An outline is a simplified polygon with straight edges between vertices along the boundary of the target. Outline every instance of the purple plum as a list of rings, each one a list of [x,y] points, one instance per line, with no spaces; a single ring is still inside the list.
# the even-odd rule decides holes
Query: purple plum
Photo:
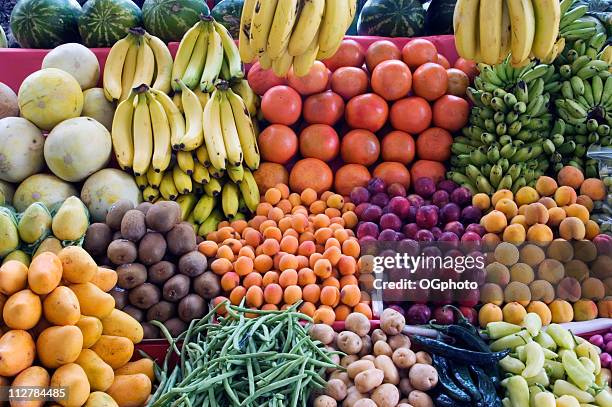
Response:
[[[382,214],[382,210],[380,206],[370,204],[362,213],[362,219],[367,222],[378,222]]]
[[[443,190],[450,194],[456,189],[460,186],[453,181],[451,180],[442,180],[438,182],[437,187],[438,190]]]
[[[418,226],[422,228],[429,229],[433,228],[438,222],[438,207],[431,205],[426,205],[418,208],[416,216],[416,222]]]
[[[422,252],[424,256],[431,257],[440,257],[442,253],[440,249],[436,246],[428,246],[423,248]]]
[[[354,212],[356,212],[355,213],[359,219],[362,219],[363,213],[365,210],[367,208],[371,205],[365,201],[364,203],[358,204],[357,205]]]
[[[422,242],[430,242],[434,241],[434,237],[431,231],[430,231],[426,229],[421,229],[416,233],[415,238],[416,240]]]
[[[364,222],[359,225],[359,226],[357,230],[357,236],[359,240],[365,236],[371,236],[375,238],[377,238],[379,234],[379,228],[377,224],[372,222]]]
[[[377,193],[372,196],[370,202],[373,204],[378,206],[382,208],[382,207],[386,206],[389,202],[389,197],[384,193]]]
[[[604,342],[612,342],[612,333],[609,332],[604,335]]]
[[[368,183],[367,187],[368,191],[372,194],[381,193],[385,191],[386,189],[385,181],[380,178],[372,178]]]
[[[414,189],[417,194],[424,198],[429,198],[433,195],[436,190],[435,184],[431,178],[423,177],[416,180],[414,184]]]
[[[437,240],[440,242],[458,243],[460,239],[459,239],[458,235],[450,231],[444,231]]]
[[[398,237],[397,232],[391,229],[384,229],[380,234],[378,237],[379,242],[380,241],[395,241],[399,240]]]
[[[396,215],[392,213],[388,213],[381,216],[379,224],[382,229],[390,229],[397,232],[401,230],[402,224],[400,218]]]
[[[354,188],[353,189],[350,194],[350,201],[356,205],[358,205],[369,201],[370,197],[370,192],[364,187],[359,186]]]
[[[410,239],[402,239],[398,244],[398,252],[401,253],[405,253],[409,255],[410,256],[417,256],[420,250],[420,246],[418,242],[414,240]]]
[[[452,202],[447,204],[440,209],[440,221],[444,224],[455,221],[459,221],[461,212],[461,210],[458,204]]]
[[[390,197],[394,197],[398,196],[402,197],[406,197],[407,193],[406,189],[402,184],[398,183],[393,183],[387,188],[387,192]]]
[[[449,203],[450,197],[449,193],[443,190],[438,190],[433,194],[432,199],[432,203],[440,208]]]
[[[420,230],[419,226],[415,223],[407,223],[409,224],[404,225],[402,229],[402,233],[403,232],[407,239],[415,239],[418,231]]]
[[[443,230],[446,232],[451,232],[457,236],[459,238],[463,235],[464,231],[464,227],[462,223],[458,221],[453,221],[451,222],[450,222],[445,225]]]
[[[462,235],[461,240],[461,242],[466,248],[470,250],[474,250],[480,248],[481,244],[481,238],[477,233],[473,232],[466,232]]]
[[[601,366],[605,368],[609,368],[612,363],[612,357],[609,353],[605,353],[605,352],[600,355]]]
[[[473,223],[469,225],[465,228],[465,232],[472,232],[476,233],[480,236],[483,237],[486,232],[485,228],[481,225],[477,223]]]
[[[435,240],[438,240],[441,235],[442,235],[442,231],[439,227],[435,226],[431,228],[432,235],[433,235]]]
[[[416,194],[411,194],[407,196],[407,198],[409,201],[411,206],[417,207],[417,208],[424,205],[425,201],[424,198]]]
[[[388,205],[390,212],[395,214],[401,219],[405,219],[408,217],[410,209],[410,202],[404,197],[399,196],[395,196],[390,200]]]
[[[472,199],[472,194],[467,188],[463,187],[459,187],[452,192],[450,197],[451,201],[462,207],[470,204]]]
[[[408,215],[405,220],[408,222],[416,222],[416,214],[418,210],[419,209],[415,206],[410,206],[409,210]]]
[[[464,207],[461,213],[461,220],[465,223],[467,224],[472,223],[479,223],[482,216],[482,212],[481,209],[475,206],[471,205]]]
[[[601,336],[603,335],[595,335],[589,338],[589,342],[594,345],[601,348],[604,346],[604,337]]]
[[[372,243],[377,241],[377,238],[373,236],[366,235],[358,239],[359,241],[359,243],[362,248],[362,254],[364,254],[363,251],[364,251],[363,247],[368,243]]]
[[[406,313],[406,322],[411,325],[421,325],[425,324],[429,322],[431,318],[431,310],[427,305],[423,304],[412,304]]]

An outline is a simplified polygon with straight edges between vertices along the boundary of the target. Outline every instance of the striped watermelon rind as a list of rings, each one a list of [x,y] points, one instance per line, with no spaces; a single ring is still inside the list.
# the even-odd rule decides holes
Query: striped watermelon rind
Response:
[[[78,28],[78,20],[82,12],[81,5],[75,0],[20,0],[15,6],[11,14],[10,25],[13,35],[19,44],[25,48],[42,48],[49,49],[65,43],[74,42],[80,42],[80,36]]]
[[[89,47],[109,47],[122,38],[126,36],[130,28],[142,25],[142,12],[135,3],[130,0],[88,0],[83,7],[83,13],[79,20],[79,30],[84,44]]]
[[[0,25],[0,48],[6,48],[8,47],[8,43],[6,35],[2,27]]]
[[[368,0],[360,13],[357,30],[359,35],[372,36],[401,37],[413,37],[421,35],[424,27],[425,11],[420,1],[416,0]]]
[[[432,0],[427,11],[425,21],[425,33],[428,35],[434,35],[453,34],[453,18],[455,6],[457,1],[455,0]]]
[[[218,22],[226,27],[234,39],[237,39],[240,31],[240,21],[244,0],[223,0],[215,5],[211,12],[211,16]]]
[[[204,0],[145,0],[142,10],[145,29],[152,35],[156,36],[167,42],[180,40],[186,31],[199,21],[201,15],[209,15],[210,11]]]

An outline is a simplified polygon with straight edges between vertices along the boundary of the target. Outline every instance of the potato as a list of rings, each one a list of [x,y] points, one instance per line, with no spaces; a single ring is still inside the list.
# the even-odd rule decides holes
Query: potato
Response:
[[[337,402],[331,397],[327,395],[321,395],[314,399],[313,407],[335,407],[337,406]]]
[[[117,284],[120,288],[127,289],[131,289],[136,287],[146,282],[148,276],[146,267],[139,263],[129,263],[118,266],[116,271],[117,277]]]
[[[368,393],[378,386],[383,383],[384,377],[384,373],[382,370],[374,368],[363,371],[357,374],[354,379],[356,389],[361,393]]]
[[[53,387],[66,387],[67,399],[58,400],[59,404],[66,407],[78,407],[83,405],[88,399],[90,391],[90,385],[85,371],[78,365],[74,363],[68,363],[58,368],[51,377],[50,386]]]
[[[408,369],[412,367],[416,362],[416,356],[414,352],[410,349],[406,348],[398,348],[393,352],[392,357],[393,362],[399,369]]]
[[[373,361],[365,360],[364,359],[351,363],[347,368],[347,373],[350,379],[354,379],[358,374],[364,371],[375,368]]]
[[[414,389],[411,384],[409,378],[405,377],[400,380],[399,388],[402,394],[403,395],[407,397]]]
[[[86,374],[92,390],[106,391],[110,387],[114,379],[114,370],[107,364],[93,351],[89,349],[83,349],[80,354],[75,363],[82,367]]]
[[[134,345],[132,341],[127,338],[116,336],[102,335],[100,338],[91,348],[103,360],[114,369],[117,369],[125,365],[132,357],[134,350]]]
[[[394,407],[398,404],[400,397],[399,390],[395,385],[388,383],[384,383],[373,391],[371,395],[371,399],[375,402],[378,407]]]
[[[176,225],[170,230],[166,236],[169,252],[176,256],[182,256],[182,255],[197,249],[195,234],[193,227],[189,223],[183,222]]]
[[[397,334],[399,335],[395,335],[388,337],[387,343],[389,344],[392,350],[395,350],[399,348],[410,348],[411,346],[411,342],[408,336],[403,334]]]
[[[361,350],[362,344],[362,340],[358,335],[353,332],[349,331],[344,331],[339,333],[336,339],[336,347],[343,352],[349,354],[357,354]]]
[[[95,285],[103,291],[108,293],[116,285],[118,280],[118,276],[116,271],[108,268],[102,267],[98,267],[96,272],[90,282]]]
[[[362,343],[362,347],[360,353],[359,351],[359,356],[364,356],[372,353],[373,347],[372,338],[368,335],[366,335],[361,337]]]
[[[330,379],[327,383],[325,388],[326,394],[332,398],[337,401],[342,401],[347,395],[347,391],[346,384],[342,380],[338,379]]]
[[[354,407],[355,403],[358,401],[367,397],[367,394],[360,393],[354,386],[353,387],[349,387],[347,391],[347,396],[344,401],[342,405],[344,407]]]
[[[113,234],[111,229],[106,223],[93,223],[87,229],[83,243],[83,248],[89,253],[94,256],[102,256],[106,254],[108,245],[111,243]]]
[[[153,203],[146,201],[139,204],[134,208],[142,212],[146,215],[147,214],[149,209],[153,206]]]
[[[47,294],[54,290],[60,283],[62,276],[62,263],[58,256],[50,252],[44,252],[33,258],[28,271],[28,284],[30,289],[35,293],[40,295]]]
[[[364,398],[359,400],[354,404],[353,403],[353,407],[377,407],[376,403],[372,400],[368,398]]]
[[[130,375],[140,373],[145,374],[151,381],[155,381],[154,365],[154,361],[148,358],[143,358],[133,362],[129,362],[125,365],[115,370],[115,375]]]
[[[335,370],[329,377],[329,380],[334,379],[338,379],[340,380],[344,383],[346,387],[352,386],[352,382],[349,377],[347,372],[339,370]]]
[[[374,344],[373,349],[373,354],[376,356],[382,355],[391,356],[393,352],[391,348],[386,342],[379,341]]]
[[[79,320],[75,325],[81,330],[83,337],[83,349],[89,348],[95,343],[96,343],[102,334],[103,328],[102,322],[97,318],[89,316],[81,316]]]
[[[417,363],[410,368],[409,375],[410,383],[416,390],[427,391],[435,387],[438,382],[438,375],[436,370],[433,366],[425,364]]]
[[[380,322],[381,328],[386,334],[391,335],[397,335],[401,333],[405,325],[405,317],[395,310],[390,308],[386,308],[382,313]]]
[[[180,207],[176,202],[170,201],[161,201],[150,207],[146,214],[146,225],[148,228],[161,233],[168,233],[174,226],[180,222],[181,218],[181,211]]]
[[[93,278],[97,271],[98,267],[92,257],[82,248],[78,246],[67,246],[58,253],[58,256],[62,263],[63,271],[62,278],[71,283],[84,283],[89,282]]]
[[[331,326],[324,324],[316,324],[312,325],[309,331],[310,337],[314,340],[319,340],[322,344],[327,345],[331,344],[333,341],[335,336],[335,332]]]
[[[359,360],[359,356],[357,355],[345,355],[347,356],[343,356],[340,361],[340,366],[347,368],[345,367],[347,367],[354,362]]]
[[[360,313],[355,312],[348,315],[345,321],[345,329],[355,333],[359,336],[363,336],[367,335],[370,331],[371,326],[370,322],[366,316]]]
[[[15,387],[48,387],[50,382],[50,376],[46,369],[39,366],[31,366],[17,375],[13,381],[12,386]],[[31,400],[29,401],[11,401],[11,407],[42,407],[45,402],[41,400]]]
[[[2,314],[4,322],[9,328],[27,330],[33,328],[37,324],[41,317],[42,313],[42,307],[40,297],[27,288],[14,294],[9,297],[4,305]]]
[[[372,333],[371,338],[373,343],[375,343],[379,341],[387,342],[387,336],[385,332],[381,329],[376,328]]]
[[[375,367],[383,371],[384,373],[384,383],[390,383],[394,385],[398,385],[400,381],[399,373],[397,368],[390,357],[386,355],[380,355],[376,357],[374,363]]]
[[[83,407],[119,407],[111,396],[103,392],[92,392],[89,396],[86,402]]]
[[[47,295],[43,303],[43,310],[45,319],[55,325],[75,325],[81,317],[80,306],[78,299],[72,290],[64,286],[59,286]]]
[[[414,390],[409,394],[408,399],[409,403],[414,407],[435,407],[434,403],[430,396],[426,393],[418,390]]]
[[[106,391],[117,403],[121,407],[139,407],[143,406],[149,397],[151,392],[151,381],[145,374],[137,373],[139,374],[127,375],[117,375],[110,388]]]
[[[7,295],[11,295],[26,288],[28,276],[28,268],[22,263],[16,260],[10,260],[0,266],[0,293]]]
[[[0,336],[0,376],[9,377],[14,376],[32,365],[36,353],[35,344],[31,336],[28,332],[21,330],[11,330]]]
[[[105,222],[111,229],[115,231],[120,230],[122,220],[126,212],[130,210],[134,209],[134,205],[132,201],[125,199],[121,199],[112,204],[107,213],[106,217]]]
[[[369,354],[361,357],[361,360],[365,360],[369,361],[373,363],[375,359],[375,356],[370,354]]]
[[[130,339],[134,343],[139,343],[143,338],[143,332],[142,327],[139,322],[126,313],[117,309],[113,309],[109,315],[101,320],[103,327],[103,335],[120,336]]]
[[[105,318],[107,316],[111,313],[115,306],[115,300],[110,294],[106,293],[92,283],[89,282],[81,284],[73,284],[68,287],[75,293],[79,301],[82,315],[93,316],[99,319]]]
[[[142,239],[146,232],[147,228],[145,222],[145,214],[138,210],[133,209],[127,211],[124,215],[121,222],[121,234],[124,238],[129,240],[133,242],[138,242]]]
[[[416,352],[415,356],[416,358],[416,362],[422,364],[431,365],[432,363],[432,359],[430,355],[427,352],[423,351],[418,351],[420,352]]]
[[[79,328],[75,326],[53,326],[44,330],[37,339],[36,344],[37,355],[43,366],[49,368],[56,368],[65,364],[74,362],[78,357],[83,347],[83,336]]]

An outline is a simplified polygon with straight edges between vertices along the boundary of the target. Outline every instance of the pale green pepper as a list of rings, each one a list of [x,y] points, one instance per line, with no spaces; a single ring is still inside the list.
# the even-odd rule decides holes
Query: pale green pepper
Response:
[[[538,373],[537,375],[527,378],[526,379],[527,382],[529,386],[538,385],[545,386],[543,387],[548,387],[550,383],[550,382],[549,378],[544,369],[541,369]]]
[[[521,374],[525,378],[529,378],[533,377],[537,375],[542,371],[544,364],[545,357],[541,346],[535,342],[531,342],[524,346],[526,358],[526,367]]]
[[[598,406],[603,407],[612,407],[612,393],[610,393],[610,388],[606,388],[598,393],[595,397],[595,402]]]
[[[517,325],[502,321],[488,323],[486,327],[486,332],[489,337],[489,339],[493,340],[497,339],[519,332],[522,328],[518,325]]]
[[[595,376],[584,367],[573,352],[563,352],[562,359],[563,366],[569,379],[581,390],[587,390],[595,382]]]
[[[586,369],[592,373],[596,374],[595,373],[595,367],[594,363],[588,358],[586,357],[579,357],[579,360]]]
[[[536,398],[537,394],[544,392],[544,391],[541,386],[533,385],[532,384],[529,388],[530,402],[530,407],[537,407],[539,406],[535,404],[536,402]]]
[[[537,313],[527,313],[522,322],[522,327],[526,328],[529,333],[534,337],[538,335],[542,327],[542,321],[540,317]]]
[[[499,366],[505,371],[514,374],[519,375],[525,368],[525,364],[520,360],[511,356],[507,356],[499,361]]]
[[[533,407],[556,407],[556,401],[554,395],[549,392],[541,391],[535,395],[534,398],[534,402]]]
[[[589,403],[595,400],[593,396],[587,392],[580,389],[571,383],[564,380],[556,380],[553,387],[553,393],[557,396],[570,395],[576,398],[579,402],[584,403]]]
[[[514,350],[518,347],[526,344],[533,341],[530,335],[526,330],[522,330],[522,331],[512,334],[503,337],[491,343],[490,348],[493,352],[500,351],[505,349],[509,349]]]
[[[601,370],[601,363],[599,355],[601,350],[587,341],[584,341],[577,346],[576,345],[575,351],[577,356],[581,358],[586,357],[593,363],[594,367],[593,373],[597,375]]]
[[[580,405],[578,401],[575,397],[568,395],[563,395],[556,400],[556,406],[559,407],[580,407]]]
[[[521,376],[516,375],[509,378],[506,387],[508,396],[511,402],[511,407],[529,407],[529,387],[526,380]]]
[[[534,339],[536,342],[540,344],[543,348],[548,349],[552,351],[554,351],[557,349],[557,345],[551,336],[545,331],[541,331]]]
[[[553,339],[558,346],[567,349],[574,349],[575,345],[574,339],[571,333],[567,330],[558,324],[554,323],[548,326],[546,331]]]
[[[550,379],[554,380],[561,379],[565,377],[565,371],[562,363],[557,361],[549,360],[545,360],[544,364],[544,368],[550,378]]]
[[[505,397],[507,398],[502,399],[502,406],[505,407],[513,407],[513,406],[509,398]]]
[[[526,361],[525,344],[524,346],[520,346],[515,349],[516,355],[518,359],[524,362]],[[553,360],[558,358],[558,354],[550,350],[543,348],[541,348],[544,354],[545,359]]]
[[[580,407],[598,407],[598,406],[588,403],[580,403]]]

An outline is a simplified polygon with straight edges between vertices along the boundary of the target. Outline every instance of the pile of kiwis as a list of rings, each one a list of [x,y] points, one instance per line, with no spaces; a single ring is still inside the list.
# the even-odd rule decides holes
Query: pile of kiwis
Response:
[[[83,246],[99,264],[116,270],[118,277],[117,285],[110,293],[115,299],[117,308],[131,315],[143,325],[145,339],[154,339],[162,337],[160,330],[149,322],[159,320],[175,338],[186,329],[191,320],[199,318],[208,313],[208,301],[221,293],[219,276],[207,270],[208,263],[207,258],[197,250],[198,239],[192,225],[181,220],[181,209],[175,201],[161,201],[154,204],[146,202],[135,207],[129,200],[119,200],[110,207],[104,223],[92,223],[86,233]]]

